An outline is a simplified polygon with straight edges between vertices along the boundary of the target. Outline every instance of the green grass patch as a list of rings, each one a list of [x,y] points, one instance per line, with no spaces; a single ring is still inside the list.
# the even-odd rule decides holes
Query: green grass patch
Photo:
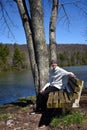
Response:
[[[9,113],[5,114],[0,114],[0,122],[2,120],[10,117],[10,118],[14,117],[14,115]]]
[[[87,119],[87,115],[85,115],[78,111],[75,112],[64,116],[58,117],[53,118],[51,122],[51,126],[55,127],[68,126],[72,125],[73,124],[77,124],[82,125],[85,119],[86,121]]]

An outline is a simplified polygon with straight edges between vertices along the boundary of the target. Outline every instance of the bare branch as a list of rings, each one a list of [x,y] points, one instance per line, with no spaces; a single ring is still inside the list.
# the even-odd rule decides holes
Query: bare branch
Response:
[[[83,4],[81,1],[82,0],[77,0],[69,2],[65,2],[58,4],[63,7],[65,6],[63,5],[70,4],[71,4],[75,6],[79,9],[86,15],[87,15],[87,10],[86,10],[78,5],[78,3],[80,3],[85,6],[87,7],[86,3]]]
[[[76,1],[67,2],[59,3],[59,7],[60,6],[67,4],[73,4],[77,2],[80,2],[82,0],[74,0]]]
[[[12,21],[11,18],[5,8],[4,7],[4,11],[11,24],[16,27],[18,27],[13,23],[13,19]]]
[[[87,12],[82,8],[75,3],[72,4],[74,5],[78,8],[86,15],[87,15]]]
[[[70,21],[70,16],[68,16],[68,12],[67,14],[65,7],[67,5],[73,5],[73,7],[75,7],[82,12],[87,16],[87,2],[85,0],[84,2],[80,0],[73,0],[69,2],[63,2],[59,3],[60,8],[61,10],[61,6],[65,15],[64,17],[64,15],[61,17],[59,21],[62,19],[64,20],[65,17],[67,18],[65,20],[67,20],[68,26],[69,29]]]
[[[69,29],[70,21],[70,20],[68,16],[65,8],[63,4],[62,6],[63,10],[65,14],[66,18],[68,22],[68,27]]]
[[[1,7],[2,17],[4,21],[4,22],[6,25],[13,38],[15,39],[15,37],[11,30],[9,25],[6,19],[5,14],[5,12],[9,19],[9,16],[7,12],[4,8],[2,3],[0,3]]]

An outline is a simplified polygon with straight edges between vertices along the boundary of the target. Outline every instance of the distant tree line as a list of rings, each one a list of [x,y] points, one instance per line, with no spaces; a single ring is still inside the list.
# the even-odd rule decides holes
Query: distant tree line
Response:
[[[72,53],[70,52],[64,52],[60,53],[56,56],[58,56],[58,64],[61,66],[73,66],[86,65],[87,63],[87,51],[83,52],[78,51],[76,52],[73,51]]]
[[[8,63],[7,58],[9,54],[9,49],[6,44],[5,46],[0,43],[0,71],[3,70],[7,70],[8,68]]]
[[[27,61],[25,54],[27,54],[27,52],[24,46],[23,50],[21,50],[20,46],[17,44],[11,45],[13,46],[13,50],[10,51],[9,46],[9,44],[4,44],[0,43],[0,71],[8,71],[12,70],[10,71],[16,70],[21,71],[19,70],[24,70],[28,69],[30,65],[29,66],[29,62],[26,63],[26,59]],[[87,63],[87,52],[86,50],[81,52],[82,51],[77,51],[79,50],[75,51],[74,50],[72,51],[68,51],[65,49],[66,50],[57,53],[58,63],[58,65],[63,67],[64,66],[73,66],[86,65]],[[12,51],[12,55],[11,53]]]
[[[10,65],[9,59],[10,51],[8,46],[6,45],[8,44],[3,45],[5,44],[0,43],[0,71],[5,71],[16,70],[20,70],[27,69],[27,65],[25,63],[25,53],[20,50],[19,49],[17,45],[18,44],[14,44],[14,50],[13,55],[11,61],[12,59],[12,63]]]

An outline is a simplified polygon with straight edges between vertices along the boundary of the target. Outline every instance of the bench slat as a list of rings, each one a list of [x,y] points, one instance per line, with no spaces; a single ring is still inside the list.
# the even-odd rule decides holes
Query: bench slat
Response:
[[[79,103],[82,90],[83,86],[83,84],[84,82],[76,78],[70,78],[69,80],[69,84],[70,92],[61,90],[54,92],[50,92],[49,97],[47,103],[47,108],[58,108],[69,109],[73,107],[74,108],[75,107],[79,107]]]

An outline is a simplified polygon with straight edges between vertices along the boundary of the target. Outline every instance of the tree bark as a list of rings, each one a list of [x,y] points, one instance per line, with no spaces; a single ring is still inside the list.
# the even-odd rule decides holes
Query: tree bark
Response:
[[[16,0],[19,11],[22,21],[26,35],[28,50],[29,50],[29,54],[31,66],[32,71],[35,85],[36,93],[38,93],[40,89],[44,86],[47,81],[49,69],[49,62],[47,46],[46,44],[44,31],[43,16],[42,5],[41,0],[35,1],[37,0],[29,0],[30,8],[30,15],[29,14],[27,10],[27,6],[25,2],[25,0]],[[31,19],[30,17],[30,16],[31,16]]]
[[[54,59],[55,60],[57,61],[57,52],[56,39],[56,23],[58,12],[58,8],[59,0],[53,0],[52,3],[52,12],[50,20],[50,29],[49,27],[50,31],[49,36],[50,34],[49,39],[50,37],[49,41],[50,39],[50,60]]]
[[[42,2],[41,4],[42,0],[29,0],[30,5],[30,9],[32,22],[32,28],[34,43],[35,52],[36,60],[38,68],[39,76],[39,86],[40,84],[39,88],[42,88],[45,84],[47,81],[48,74],[49,70],[49,65],[48,52],[46,43],[45,38],[44,30],[43,17]]]
[[[37,94],[39,85],[38,72],[37,65],[35,59],[35,54],[33,44],[32,34],[30,24],[30,19],[28,15],[26,5],[24,0],[16,0],[18,6],[19,12],[21,17],[25,32],[27,41],[27,44],[29,55],[31,67],[34,80],[36,92]]]

